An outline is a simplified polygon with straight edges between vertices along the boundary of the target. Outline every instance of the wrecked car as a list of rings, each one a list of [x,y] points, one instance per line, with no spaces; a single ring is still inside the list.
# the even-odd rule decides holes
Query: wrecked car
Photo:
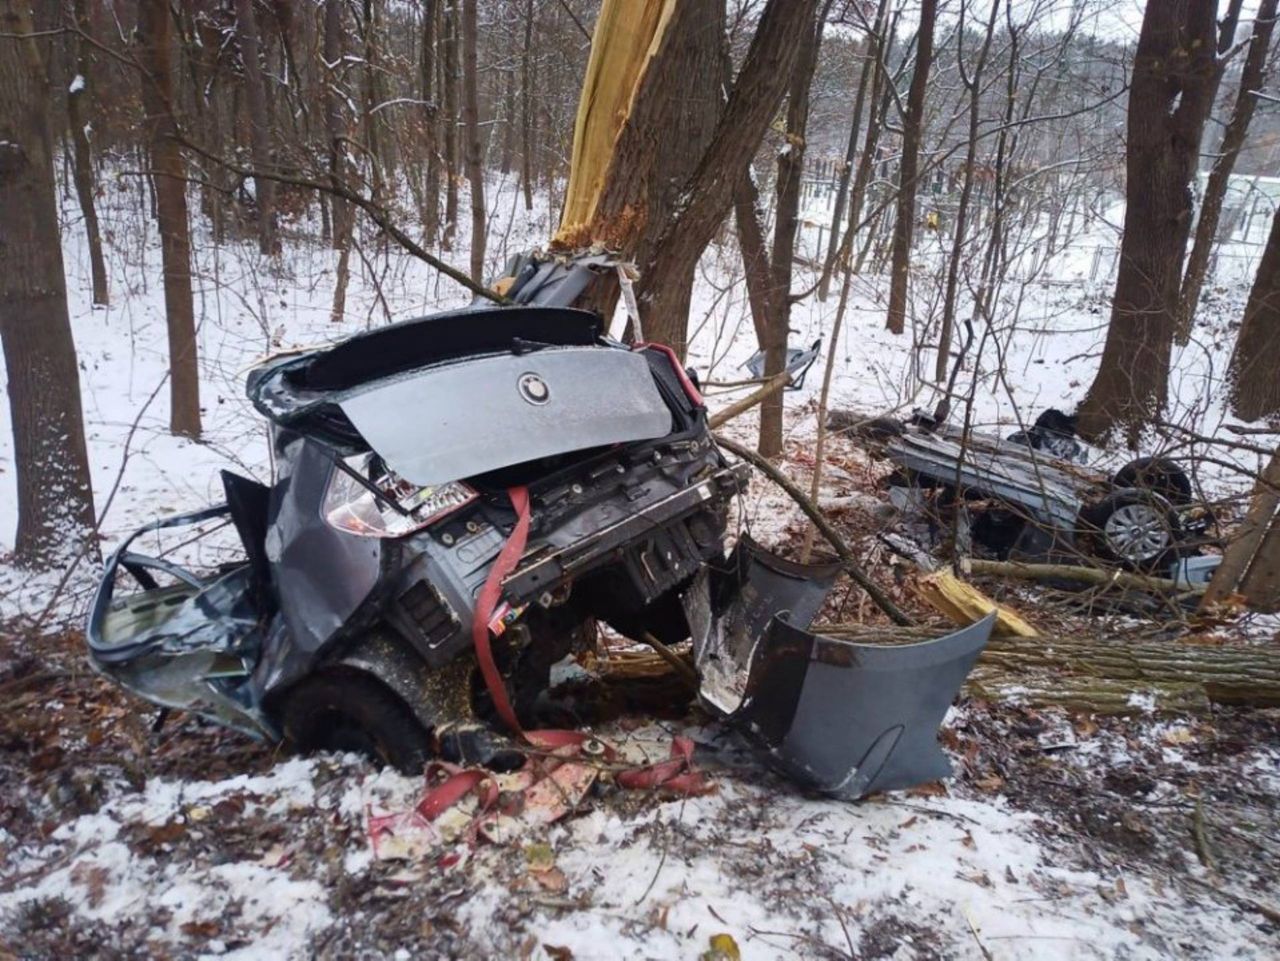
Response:
[[[836,419],[836,427],[852,430],[895,467],[887,480],[891,497],[899,508],[919,508],[928,500],[932,515],[957,529],[957,537],[975,540],[1001,557],[1028,560],[1069,560],[1084,557],[1147,572],[1166,572],[1180,559],[1199,554],[1202,547],[1212,542],[1213,512],[1195,501],[1189,477],[1176,461],[1163,457],[1138,457],[1110,476],[1087,467],[1087,450],[1074,436],[1074,418],[1053,409],[1044,411],[1032,426],[1003,438],[942,423],[918,414],[905,423],[886,417],[859,419],[845,413]]]
[[[608,339],[598,315],[568,307],[600,264],[535,260],[514,266],[507,305],[474,305],[362,333],[328,348],[271,359],[248,374],[247,394],[270,426],[274,475],[269,485],[224,471],[225,504],[147,525],[111,555],[90,613],[87,639],[95,667],[158,706],[191,711],[269,741],[286,740],[301,749],[357,750],[413,772],[430,757],[502,768],[522,761],[514,734],[537,721],[537,704],[555,663],[592,645],[598,620],[627,636],[693,643],[708,706],[745,732],[776,766],[816,788],[849,797],[938,777],[948,766],[936,743],[936,727],[989,633],[989,624],[921,645],[872,651],[807,632],[838,570],[793,566],[745,540],[725,554],[729,503],[746,485],[745,465],[730,465],[713,442],[697,385],[667,347]],[[243,555],[211,571],[195,572],[132,547],[148,532],[229,519]]]

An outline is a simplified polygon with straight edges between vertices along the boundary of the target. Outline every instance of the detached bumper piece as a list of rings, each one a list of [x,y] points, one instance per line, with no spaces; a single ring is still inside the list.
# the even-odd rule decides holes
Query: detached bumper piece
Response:
[[[907,644],[857,642],[811,633],[807,629],[834,582],[837,565],[801,566],[771,555],[747,541],[735,551],[734,562],[709,593],[723,606],[716,617],[699,619],[692,611],[689,623],[706,625],[705,633],[695,635],[695,654],[703,675],[702,699],[755,744],[773,768],[808,788],[844,799],[857,799],[873,792],[906,788],[950,775],[951,768],[937,741],[937,730],[964,680],[990,637],[994,616],[937,639]]]

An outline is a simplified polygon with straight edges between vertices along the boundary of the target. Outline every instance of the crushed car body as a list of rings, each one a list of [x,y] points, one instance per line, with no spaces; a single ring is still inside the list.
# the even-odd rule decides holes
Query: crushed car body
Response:
[[[934,422],[918,415],[906,423],[886,417],[862,418],[843,411],[829,423],[838,429],[850,429],[896,468],[888,479],[891,498],[900,507],[919,507],[925,498],[931,498],[934,516],[960,520],[961,535],[982,543],[999,556],[1025,560],[1075,560],[1083,557],[1147,572],[1167,573],[1177,561],[1199,554],[1204,545],[1214,543],[1212,511],[1194,499],[1190,479],[1175,461],[1162,457],[1137,458],[1110,476],[1086,466],[1086,449],[1074,438],[1072,417],[1047,409],[1031,427],[1004,438]]]
[[[677,643],[692,637],[706,704],[753,739],[774,765],[816,789],[847,797],[939,777],[948,767],[936,743],[936,728],[990,630],[989,624],[920,645],[873,649],[806,632],[839,568],[799,568],[744,540],[726,555],[729,503],[746,485],[746,465],[731,465],[714,445],[698,388],[670,350],[659,345],[625,345],[604,336],[600,316],[558,304],[576,297],[600,263],[531,260],[513,267],[509,306],[478,306],[389,325],[323,349],[272,359],[249,373],[247,394],[270,425],[274,473],[270,486],[224,472],[225,504],[152,524],[128,538],[109,559],[89,617],[88,646],[95,667],[155,704],[195,712],[260,738],[289,741],[300,748],[361,750],[405,770],[421,770],[429,758],[497,766],[519,764],[515,743],[499,730],[532,724],[553,665],[593,644],[596,620],[627,636]],[[133,549],[144,533],[222,519],[232,523],[244,553],[213,571],[197,573]]]

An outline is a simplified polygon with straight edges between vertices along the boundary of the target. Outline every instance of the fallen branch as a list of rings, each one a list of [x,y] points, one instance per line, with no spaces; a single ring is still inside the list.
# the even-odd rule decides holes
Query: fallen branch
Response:
[[[966,563],[972,574],[1002,577],[1013,577],[1032,580],[1065,580],[1102,586],[1110,586],[1162,593],[1184,593],[1187,589],[1179,587],[1177,582],[1171,579],[1084,566],[971,559]]]
[[[1037,637],[1038,632],[1032,625],[1010,608],[1000,605],[976,588],[947,571],[943,570],[920,577],[917,582],[917,591],[928,603],[958,626],[966,626],[980,620],[993,612],[997,614],[993,633],[999,636]]]
[[[762,387],[725,408],[708,417],[708,426],[714,430],[743,413],[758,405],[783,388],[789,383],[791,376],[790,371],[784,371],[765,381]]]
[[[699,680],[696,671],[682,656],[649,632],[645,632],[640,635],[641,640],[653,648],[665,662],[671,666],[675,673],[695,691],[699,689]]]
[[[844,568],[850,576],[885,614],[898,625],[910,626],[913,622],[870,578],[860,566],[850,547],[832,526],[817,505],[789,478],[760,454],[716,433],[714,437],[717,444],[753,466],[786,492],[813,522],[844,564]]]

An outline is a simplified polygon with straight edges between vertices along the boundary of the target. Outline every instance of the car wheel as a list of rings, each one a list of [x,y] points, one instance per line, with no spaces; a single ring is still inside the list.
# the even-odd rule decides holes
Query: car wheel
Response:
[[[302,752],[321,751],[355,752],[409,774],[419,774],[430,757],[428,734],[401,698],[375,678],[356,670],[345,670],[308,677],[285,693],[278,712],[286,740]]]
[[[1184,505],[1190,503],[1192,496],[1192,487],[1188,476],[1176,462],[1164,457],[1144,457],[1133,460],[1121,468],[1111,480],[1115,489],[1135,489],[1149,491],[1159,495],[1175,505]]]
[[[1079,516],[1082,533],[1093,543],[1095,551],[1099,556],[1137,570],[1150,571],[1158,570],[1176,555],[1181,533],[1177,515],[1167,500],[1152,492],[1136,489],[1127,489],[1114,492],[1095,504],[1082,509]]]

